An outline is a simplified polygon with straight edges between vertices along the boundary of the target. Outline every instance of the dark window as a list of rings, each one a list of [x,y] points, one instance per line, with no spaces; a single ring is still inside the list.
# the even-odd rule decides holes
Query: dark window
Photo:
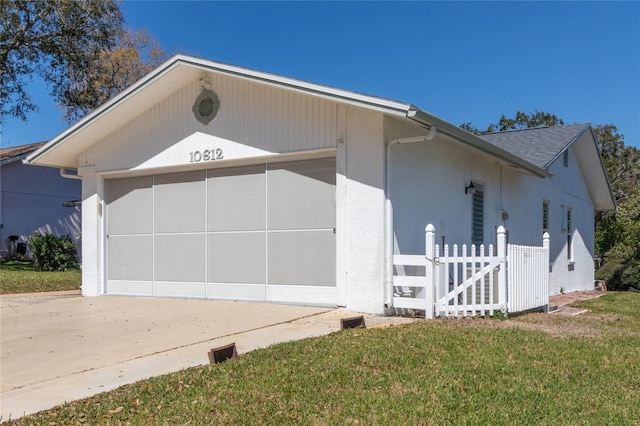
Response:
[[[568,167],[569,158],[568,151],[567,149],[563,154],[563,165],[566,167]]]
[[[477,245],[484,244],[484,186],[474,183],[475,191],[472,196],[473,198],[472,203],[472,243]]]
[[[549,227],[549,202],[544,200],[542,206],[543,210],[542,221],[542,225],[543,231],[548,231]]]
[[[566,222],[567,234],[567,257],[569,261],[573,261],[572,242],[572,211],[569,207],[567,210]]]

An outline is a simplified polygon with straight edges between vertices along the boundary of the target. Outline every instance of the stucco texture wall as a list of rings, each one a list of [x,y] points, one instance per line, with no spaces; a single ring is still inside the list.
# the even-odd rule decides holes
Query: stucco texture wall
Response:
[[[549,202],[549,231],[551,238],[551,257],[550,293],[593,289],[593,229],[594,208],[576,160],[570,151],[568,168],[564,166],[561,158],[551,166],[552,178],[542,178],[526,175],[453,143],[444,136],[437,136],[433,141],[397,145],[392,148],[390,169],[391,177],[390,194],[393,207],[394,239],[394,252],[402,254],[424,254],[424,229],[429,222],[436,227],[436,242],[441,243],[471,245],[472,197],[463,191],[471,180],[484,186],[485,195],[484,218],[484,244],[496,244],[496,228],[501,225],[507,229],[509,243],[541,246],[543,230],[543,201]],[[572,260],[567,257],[566,213],[569,208],[572,212]]]
[[[346,162],[346,172],[347,178],[346,198],[347,248],[346,307],[353,310],[381,314],[384,310],[385,247],[384,242],[384,157],[383,122],[381,114],[350,107],[347,111]]]

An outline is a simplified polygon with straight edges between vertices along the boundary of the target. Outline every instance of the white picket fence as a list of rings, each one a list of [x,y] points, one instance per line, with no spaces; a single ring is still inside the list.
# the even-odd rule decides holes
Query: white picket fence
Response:
[[[393,306],[398,309],[424,310],[427,318],[435,316],[493,316],[496,311],[513,313],[548,307],[549,283],[549,234],[544,234],[542,247],[534,247],[506,244],[506,231],[501,225],[497,231],[497,254],[493,246],[457,245],[440,247],[435,241],[435,228],[430,223],[425,229],[425,255],[394,255]]]

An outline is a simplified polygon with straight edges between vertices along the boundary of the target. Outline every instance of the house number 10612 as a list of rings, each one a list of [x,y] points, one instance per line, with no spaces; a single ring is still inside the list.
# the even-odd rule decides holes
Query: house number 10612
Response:
[[[223,159],[223,151],[220,147],[215,149],[199,151],[194,151],[189,153],[190,157],[190,162],[212,161],[219,160]]]

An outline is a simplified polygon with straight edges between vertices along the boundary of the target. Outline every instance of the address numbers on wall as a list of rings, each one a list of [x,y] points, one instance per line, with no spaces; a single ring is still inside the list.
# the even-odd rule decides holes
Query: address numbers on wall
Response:
[[[201,151],[193,151],[189,153],[190,158],[189,162],[194,163],[192,162],[211,161],[220,160],[224,158],[223,151],[221,148],[217,148],[213,149],[208,149]]]

